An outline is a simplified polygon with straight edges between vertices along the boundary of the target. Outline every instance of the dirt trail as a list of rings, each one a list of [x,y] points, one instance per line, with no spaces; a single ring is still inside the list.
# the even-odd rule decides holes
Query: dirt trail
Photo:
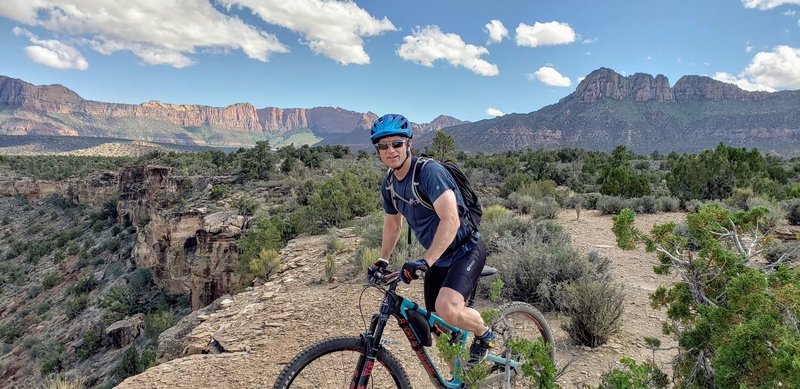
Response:
[[[271,387],[282,367],[300,350],[318,340],[335,335],[358,335],[364,327],[358,301],[361,296],[363,316],[367,318],[375,311],[381,296],[378,291],[370,290],[362,295],[361,283],[356,281],[321,283],[324,237],[303,237],[292,241],[281,253],[286,264],[285,270],[276,280],[236,295],[219,310],[209,315],[189,336],[195,349],[204,349],[213,338],[228,351],[220,354],[195,354],[163,363],[125,381],[117,388],[256,388]],[[572,236],[573,244],[583,252],[596,251],[612,259],[612,271],[615,281],[624,285],[626,295],[624,316],[620,331],[604,346],[594,349],[572,345],[560,326],[565,317],[553,313],[545,315],[557,338],[557,358],[561,367],[571,360],[571,365],[559,381],[566,388],[578,387],[582,384],[598,385],[600,375],[614,366],[621,357],[626,355],[640,361],[651,358],[653,353],[643,346],[643,336],[661,338],[664,348],[675,344],[661,334],[661,324],[666,318],[666,313],[649,307],[648,295],[660,285],[668,285],[672,279],[652,273],[655,257],[641,250],[623,251],[616,248],[611,228],[611,217],[600,216],[596,211],[583,211],[580,220],[576,220],[574,211],[562,211],[557,218]],[[391,325],[388,336],[397,341],[390,348],[411,375],[416,388],[432,387],[396,325]],[[359,239],[353,236],[343,236],[342,241],[348,249],[337,254],[338,279],[346,279],[345,273],[351,268],[349,260]],[[648,230],[652,224],[681,220],[683,213],[638,216],[636,224],[640,228]],[[421,281],[402,288],[401,294],[417,301],[422,301]],[[674,352],[657,352],[655,361],[666,370]]]

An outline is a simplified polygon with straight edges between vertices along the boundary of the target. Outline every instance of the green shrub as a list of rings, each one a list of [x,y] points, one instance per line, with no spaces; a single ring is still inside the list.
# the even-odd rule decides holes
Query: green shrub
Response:
[[[210,198],[213,200],[218,200],[227,197],[230,192],[230,188],[224,184],[217,184],[213,185],[210,191]]]
[[[561,283],[572,281],[587,275],[590,266],[587,260],[580,256],[579,252],[571,246],[569,236],[558,223],[549,221],[521,221],[514,223],[507,223],[507,228],[497,241],[498,251],[487,259],[490,265],[498,268],[498,272],[506,286],[504,293],[511,299],[529,302],[544,310],[551,310],[561,305],[556,292]]]
[[[47,349],[41,359],[40,366],[41,371],[42,375],[46,375],[54,371],[60,370],[62,362],[61,357],[64,350],[63,344],[59,343],[52,343],[47,346]]]
[[[661,212],[676,212],[680,211],[680,200],[674,197],[664,196],[660,196],[657,200],[657,210]]]
[[[506,202],[509,208],[517,210],[523,214],[529,214],[536,204],[536,200],[530,196],[518,193],[519,192],[514,192],[509,194]]]
[[[601,196],[597,201],[596,208],[601,211],[602,214],[607,215],[615,215],[620,213],[622,209],[626,207],[625,201],[621,197],[613,196]]]
[[[155,312],[145,314],[144,321],[144,325],[145,333],[149,338],[154,340],[157,339],[160,334],[177,323],[177,318],[173,313],[167,310],[160,310]]]
[[[380,258],[380,249],[363,246],[358,250],[355,263],[356,264],[355,275],[361,275],[366,274],[367,269],[373,264]]]
[[[646,362],[639,365],[632,359],[628,357],[623,357],[620,361],[622,368],[615,368],[601,376],[601,382],[598,389],[627,389],[640,388],[644,389],[653,388],[666,388],[669,384],[669,379],[667,375],[651,362]]]
[[[244,216],[252,216],[258,208],[260,204],[254,199],[247,194],[243,193],[236,197],[232,202],[232,206],[236,209],[238,213]]]
[[[92,328],[84,332],[82,336],[83,342],[76,350],[76,354],[81,361],[85,360],[97,352],[102,346],[102,330],[98,327],[92,327]]]
[[[783,204],[786,212],[786,218],[790,225],[800,225],[800,199],[795,198],[787,201]]]
[[[519,188],[516,192],[529,196],[535,199],[543,199],[548,197],[555,198],[558,194],[557,186],[555,182],[551,180],[546,180],[542,181],[534,181],[526,183]]]
[[[59,284],[61,281],[60,277],[59,277],[57,272],[53,271],[45,275],[42,280],[42,286],[46,289],[50,289],[55,286]]]
[[[651,196],[644,196],[642,197],[629,199],[628,207],[635,211],[636,213],[641,214],[650,214],[658,212],[657,203],[655,197]]]
[[[336,231],[332,231],[327,235],[325,243],[326,247],[325,252],[328,253],[335,253],[345,249],[344,243],[340,241],[338,235],[334,232]]]
[[[531,217],[536,218],[555,219],[557,215],[560,208],[557,202],[554,198],[550,197],[545,198],[540,200],[536,200],[530,210]]]
[[[325,253],[324,270],[325,281],[331,282],[333,279],[335,268],[335,263],[334,254],[330,253]]]
[[[93,274],[87,274],[79,279],[79,281],[74,284],[71,289],[70,292],[77,295],[90,293],[93,290],[100,284],[96,279]]]
[[[775,263],[779,261],[786,262],[797,261],[800,257],[800,242],[784,242],[774,241],[764,248],[763,255],[769,263]]]
[[[250,273],[257,277],[265,280],[269,280],[269,277],[280,269],[281,262],[280,257],[277,251],[272,249],[262,249],[258,256],[249,260],[248,268]]]
[[[71,320],[78,316],[88,305],[88,297],[84,294],[80,294],[67,302],[65,309],[66,316]]]
[[[47,379],[44,383],[44,389],[83,389],[87,387],[87,384],[84,378],[76,377],[66,377],[62,375],[55,375],[57,376]]]
[[[251,262],[255,260],[257,263],[263,250],[271,250],[276,252],[284,247],[290,236],[290,226],[282,219],[276,216],[261,218],[257,221],[255,226],[246,231],[242,237],[235,242],[240,251],[239,256],[240,266],[238,270],[242,272],[249,271]]]
[[[619,329],[620,321],[624,308],[624,294],[621,286],[612,284],[606,281],[598,281],[587,277],[575,281],[563,287],[561,291],[561,296],[564,312],[570,319],[564,328],[572,339],[580,344],[591,347],[597,347],[603,344]]]
[[[728,198],[726,198],[724,202],[728,205],[732,207],[737,208],[740,210],[747,210],[747,201],[754,196],[754,191],[750,188],[734,188],[732,195]]]
[[[15,322],[0,325],[0,341],[2,341],[9,344],[13,343],[24,334],[24,330]]]
[[[511,211],[501,205],[497,204],[494,204],[487,207],[483,208],[483,214],[481,220],[482,224],[489,223],[493,223],[506,217],[511,217]]]

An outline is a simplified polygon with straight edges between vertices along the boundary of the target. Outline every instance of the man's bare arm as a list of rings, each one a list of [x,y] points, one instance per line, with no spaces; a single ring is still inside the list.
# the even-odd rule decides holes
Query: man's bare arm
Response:
[[[455,195],[452,190],[447,190],[440,195],[433,204],[436,213],[440,220],[440,222],[436,231],[431,245],[425,253],[423,258],[432,266],[437,259],[441,256],[453,241],[455,239],[460,223]]]
[[[401,213],[391,214],[386,213],[385,216],[382,239],[381,246],[381,258],[388,259],[390,258],[391,254],[394,249],[401,234],[402,221],[402,217]]]

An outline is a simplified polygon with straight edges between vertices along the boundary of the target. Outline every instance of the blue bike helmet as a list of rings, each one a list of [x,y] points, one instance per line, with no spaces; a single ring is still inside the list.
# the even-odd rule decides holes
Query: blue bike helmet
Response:
[[[394,135],[400,135],[408,138],[412,138],[412,131],[411,124],[404,116],[397,114],[386,114],[375,121],[371,130],[371,134],[370,138],[373,144],[377,142],[381,138]]]

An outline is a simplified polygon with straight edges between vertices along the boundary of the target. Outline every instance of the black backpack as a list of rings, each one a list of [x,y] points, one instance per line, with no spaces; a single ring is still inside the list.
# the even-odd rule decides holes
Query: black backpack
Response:
[[[470,183],[467,177],[456,163],[450,159],[440,163],[449,173],[453,178],[458,188],[462,195],[467,211],[465,215],[473,232],[478,232],[482,214],[482,209],[477,196]],[[418,191],[421,171],[427,163],[435,159],[422,155],[416,161],[412,171],[412,190],[415,197],[419,200],[421,205],[431,210],[435,210],[427,195]],[[387,178],[387,188],[397,209],[396,199],[409,202],[397,195],[393,187],[392,172],[390,168]]]

